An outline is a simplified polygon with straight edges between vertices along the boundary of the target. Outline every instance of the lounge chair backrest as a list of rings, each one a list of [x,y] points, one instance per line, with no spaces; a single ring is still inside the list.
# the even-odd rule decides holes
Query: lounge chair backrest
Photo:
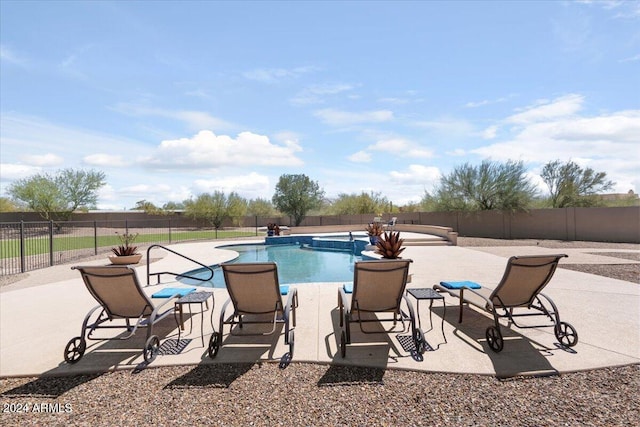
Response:
[[[557,267],[560,258],[567,256],[563,254],[559,255],[513,256],[509,259],[502,280],[492,293],[490,299],[495,306],[499,307],[503,306],[508,307],[528,306],[533,303],[535,298],[547,284],[552,277]]]
[[[276,264],[272,262],[265,263],[243,263],[221,264],[227,289],[237,313],[251,313],[255,314],[264,313],[271,313],[282,310],[283,306],[279,288],[279,284]]]
[[[354,276],[354,283],[352,301],[352,310],[356,310],[376,312],[387,311],[398,311],[406,285],[410,260],[386,260],[360,261],[355,263]]]
[[[110,318],[129,318],[148,317],[153,311],[153,305],[140,286],[134,269],[126,266],[102,266],[98,267],[76,267],[80,272],[86,286],[91,294],[103,307]]]

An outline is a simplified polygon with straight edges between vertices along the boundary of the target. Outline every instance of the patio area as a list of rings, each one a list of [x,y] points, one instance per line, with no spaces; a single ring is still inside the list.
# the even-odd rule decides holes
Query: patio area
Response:
[[[567,350],[559,346],[551,328],[521,329],[503,329],[505,344],[502,353],[491,352],[485,340],[485,329],[493,322],[487,315],[466,308],[464,324],[457,323],[457,301],[447,296],[444,323],[445,343],[440,326],[444,311],[440,300],[433,304],[433,328],[429,326],[429,301],[420,302],[420,312],[428,346],[422,361],[415,360],[403,343],[402,334],[394,333],[364,340],[354,333],[353,342],[343,360],[339,353],[339,331],[337,309],[337,291],[341,283],[297,284],[300,303],[297,320],[294,362],[303,362],[385,368],[431,372],[467,373],[506,377],[521,375],[545,375],[640,363],[640,288],[639,284],[559,268],[545,291],[557,304],[563,321],[571,323],[578,331],[579,343]],[[145,367],[142,354],[145,337],[144,330],[125,342],[91,341],[83,358],[73,366],[63,361],[65,343],[80,333],[82,319],[96,303],[88,293],[78,273],[67,265],[31,272],[28,278],[2,287],[0,295],[0,376],[34,376],[100,372]],[[533,246],[477,249],[454,246],[408,246],[402,256],[414,260],[410,268],[412,279],[407,288],[429,288],[441,280],[471,280],[493,288],[501,279],[508,256],[548,253],[567,253],[571,263],[625,263],[623,259],[597,254],[598,249],[550,249]],[[178,331],[172,318],[167,319],[158,330],[162,342],[161,353],[150,366],[168,366],[267,361],[277,363],[288,350],[282,337],[240,340],[224,338],[225,342],[239,344],[223,346],[215,359],[208,358],[206,346],[212,331],[210,311],[204,314],[204,348],[200,336],[200,314],[194,314],[189,318],[179,346],[175,346]],[[171,249],[206,264],[216,264],[233,258],[234,253],[213,246],[231,243],[218,241],[172,245]],[[170,253],[151,264],[152,271],[186,271],[193,268],[193,264]],[[213,317],[216,328],[220,308],[227,298],[226,289],[213,289],[215,301]],[[168,286],[179,286],[165,275],[162,284],[145,287],[150,294]],[[141,283],[146,283],[146,265],[140,264],[136,269]],[[106,258],[75,264],[104,266]],[[189,335],[189,321],[193,321],[193,329]]]

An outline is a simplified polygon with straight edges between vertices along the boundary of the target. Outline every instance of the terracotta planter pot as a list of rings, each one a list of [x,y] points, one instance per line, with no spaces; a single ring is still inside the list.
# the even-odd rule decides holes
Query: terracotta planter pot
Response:
[[[142,254],[133,254],[135,255],[121,256],[109,256],[109,260],[110,260],[112,264],[120,265],[135,264],[139,263],[142,257]]]

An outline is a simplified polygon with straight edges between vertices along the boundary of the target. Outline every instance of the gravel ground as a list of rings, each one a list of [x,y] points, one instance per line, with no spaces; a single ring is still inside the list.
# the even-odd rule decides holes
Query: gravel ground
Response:
[[[52,425],[122,426],[148,424],[159,425],[264,425],[393,426],[397,425],[552,426],[636,426],[640,417],[640,365],[617,367],[538,378],[517,378],[502,380],[487,376],[427,373],[294,363],[282,370],[274,363],[211,365],[150,368],[137,373],[122,371],[104,374],[49,378],[6,378],[0,380],[1,425]],[[584,242],[538,241],[509,241],[460,237],[459,246],[520,246],[534,242],[548,248],[583,247],[639,250],[640,245]],[[617,278],[619,274],[615,265],[568,265],[564,267]],[[638,283],[637,268],[622,279]],[[635,260],[638,255],[631,252],[623,257]]]
[[[619,367],[541,378],[520,378],[503,381],[486,376],[427,373],[293,363],[283,371],[273,364],[211,365],[147,369],[137,374],[125,371],[97,375],[39,379],[5,379],[0,382],[0,398],[3,408],[2,425],[77,425],[81,426],[178,425],[270,426],[275,425],[300,426],[392,426],[401,425],[448,426],[452,425],[497,426],[636,426],[640,415],[640,365]],[[29,405],[26,412],[15,412],[19,405]]]
[[[637,251],[640,250],[640,244],[624,243],[574,241],[546,240],[525,239],[515,240],[507,240],[483,238],[458,237],[458,245],[462,247],[510,246],[537,246],[556,249],[573,248],[608,249],[625,250],[625,249]],[[561,262],[558,267],[612,278],[636,283],[640,283],[640,264],[572,264],[570,258]],[[597,252],[598,255],[615,257],[637,261],[640,261],[640,254],[635,252]]]

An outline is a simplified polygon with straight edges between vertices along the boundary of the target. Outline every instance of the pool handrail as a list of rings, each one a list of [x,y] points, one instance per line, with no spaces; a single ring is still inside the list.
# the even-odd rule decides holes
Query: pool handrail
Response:
[[[187,278],[204,282],[208,281],[212,279],[214,275],[214,271],[211,267],[197,261],[171,249],[159,244],[153,244],[147,248],[147,286],[151,285],[150,284],[150,276],[156,275],[157,279],[157,284],[161,283],[160,282],[160,276],[163,274],[170,274],[178,278]],[[183,273],[176,273],[168,271],[159,272],[151,273],[150,268],[150,251],[154,248],[160,248],[179,256],[201,266],[202,267],[210,271],[210,276],[207,278],[201,278],[193,276],[188,275]]]

